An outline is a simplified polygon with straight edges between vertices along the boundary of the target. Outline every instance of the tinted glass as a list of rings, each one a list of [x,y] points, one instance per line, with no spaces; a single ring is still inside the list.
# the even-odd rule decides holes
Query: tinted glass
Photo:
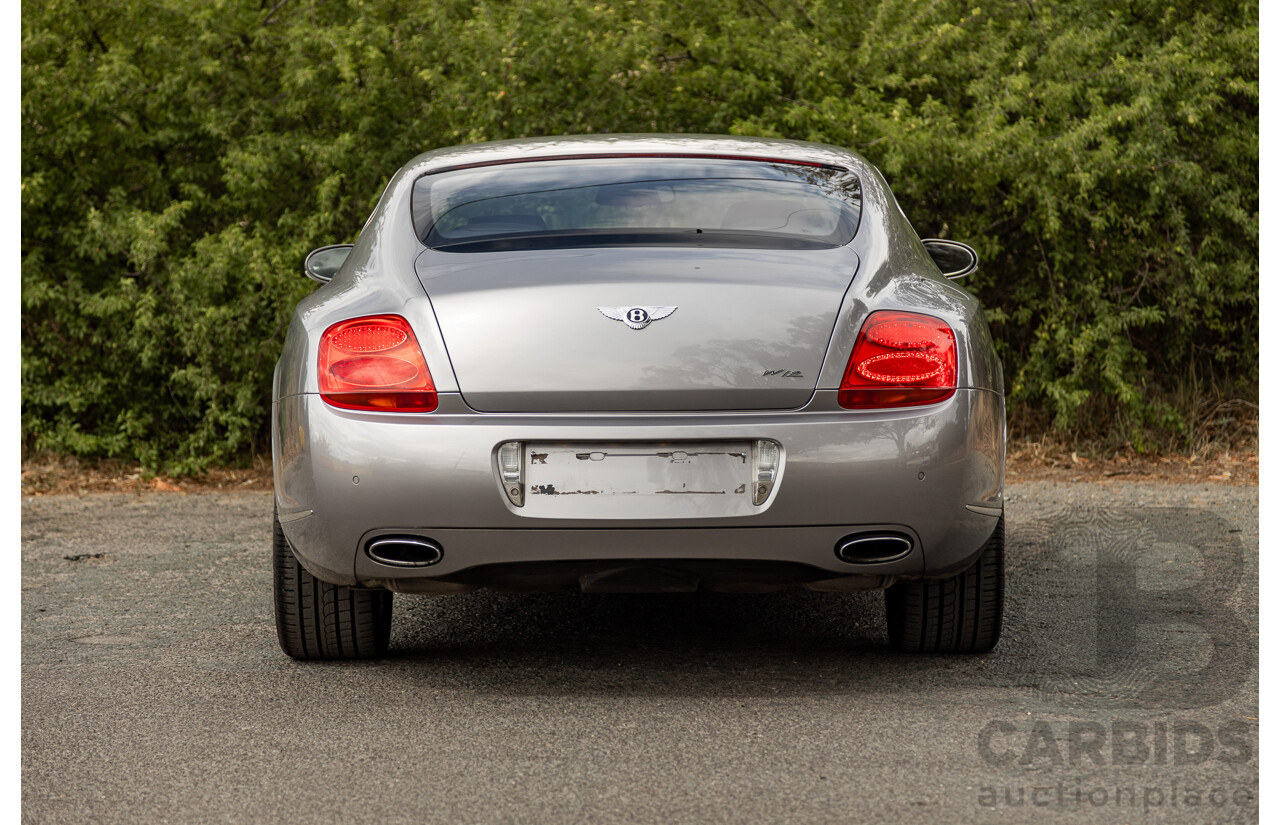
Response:
[[[862,195],[857,177],[844,169],[762,161],[670,158],[611,158],[607,159],[530,162],[490,166],[426,175],[416,182],[412,200],[415,226],[422,241],[435,249],[457,252],[580,246],[649,245],[688,245],[760,248],[829,248],[849,243],[857,229]]]

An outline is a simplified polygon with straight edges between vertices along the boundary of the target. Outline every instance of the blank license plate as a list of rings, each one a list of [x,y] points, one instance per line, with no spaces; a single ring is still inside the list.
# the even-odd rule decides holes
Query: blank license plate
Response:
[[[731,516],[754,512],[750,488],[751,442],[654,443],[650,442],[594,443],[530,443],[525,444],[526,497],[522,515],[565,518],[665,518]]]

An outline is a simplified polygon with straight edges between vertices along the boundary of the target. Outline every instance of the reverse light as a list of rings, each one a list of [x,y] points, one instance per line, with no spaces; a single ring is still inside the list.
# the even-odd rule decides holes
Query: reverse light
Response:
[[[775,441],[762,439],[755,441],[753,449],[752,473],[753,483],[753,503],[758,506],[764,503],[777,480],[780,453],[779,444]]]
[[[353,319],[333,325],[321,336],[318,358],[318,377],[321,397],[329,404],[344,409],[392,412],[431,412],[437,408],[438,397],[422,352],[407,321],[399,315],[383,315]]]
[[[901,311],[876,311],[868,317],[858,336],[839,390],[838,403],[842,408],[853,409],[911,406],[940,402],[954,395],[957,379],[955,335],[949,325],[940,319],[921,314]]]
[[[504,442],[499,447],[497,457],[501,481],[508,497],[514,506],[519,507],[523,506],[524,487],[523,470],[523,442]]]

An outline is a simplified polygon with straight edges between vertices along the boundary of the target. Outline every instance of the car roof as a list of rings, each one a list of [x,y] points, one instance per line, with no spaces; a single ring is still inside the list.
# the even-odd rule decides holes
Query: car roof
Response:
[[[676,134],[594,134],[527,138],[447,147],[420,154],[407,164],[403,171],[415,177],[426,173],[456,166],[533,160],[566,156],[656,154],[723,155],[829,164],[847,168],[864,167],[867,162],[855,153],[838,147],[819,143],[771,138]]]

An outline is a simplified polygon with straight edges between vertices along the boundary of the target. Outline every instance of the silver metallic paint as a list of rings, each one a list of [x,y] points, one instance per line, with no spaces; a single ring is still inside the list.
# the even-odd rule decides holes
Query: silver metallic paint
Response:
[[[802,251],[638,247],[464,254],[426,250],[417,261],[417,273],[431,299],[464,398],[474,410],[492,412],[747,410],[800,408],[810,399],[827,351],[837,310],[859,267],[856,255],[846,248]],[[638,297],[681,307],[680,311],[638,334],[600,314],[599,305],[621,305]],[[800,379],[765,373],[778,370],[801,373]]]
[[[965,290],[943,279],[878,172],[862,158],[835,147],[776,140],[671,136],[598,136],[506,142],[440,150],[421,155],[394,176],[338,274],[297,306],[273,384],[273,437],[277,503],[286,535],[303,565],[331,583],[410,586],[405,577],[436,577],[479,565],[546,559],[695,557],[803,561],[840,575],[939,575],[966,563],[994,530],[1002,506],[1005,431],[1002,375],[980,307]],[[854,240],[840,251],[803,253],[840,261],[834,275],[810,274],[815,283],[843,277],[845,285],[817,287],[827,306],[771,291],[796,321],[806,310],[827,319],[824,347],[820,328],[805,336],[805,384],[776,391],[762,383],[742,411],[630,412],[596,394],[591,413],[532,410],[539,394],[508,376],[507,406],[518,395],[520,412],[480,413],[463,401],[466,384],[479,357],[468,350],[463,370],[445,342],[470,335],[468,325],[450,321],[443,332],[432,298],[483,309],[487,298],[509,307],[504,290],[467,290],[461,283],[464,269],[491,267],[495,254],[452,254],[456,273],[430,262],[417,269],[426,251],[413,233],[408,200],[414,179],[431,170],[471,163],[614,151],[757,155],[830,163],[853,170],[862,178],[863,218]],[[729,518],[658,520],[523,519],[498,486],[491,459],[497,444],[510,440],[725,440],[776,438],[787,452],[787,472],[763,513]],[[329,325],[355,316],[397,312],[411,322],[441,396],[436,413],[411,415],[351,412],[331,408],[318,398],[315,370],[317,340]],[[915,310],[944,318],[956,333],[960,387],[950,400],[926,407],[868,411],[840,410],[834,398],[855,338],[868,313],[881,309]],[[608,347],[606,336],[643,337],[596,314],[595,307],[641,299],[682,306],[681,312],[642,334],[657,333],[724,289],[762,283],[760,267],[737,278],[709,277],[693,282],[658,271],[648,278],[678,291],[672,296],[635,292],[605,278],[558,276],[556,301],[573,301],[602,324],[600,336],[581,341],[578,348]],[[909,532],[919,540],[907,558],[883,565],[850,565],[834,557],[834,541],[859,529],[878,526]],[[359,549],[370,534],[423,534],[443,544],[442,562],[417,570],[377,565]],[[576,375],[579,385],[656,392],[654,384],[621,382],[597,361],[593,371]],[[699,259],[711,270],[743,250],[668,250],[671,261]],[[703,366],[695,333],[673,330],[687,353],[673,363]],[[522,254],[533,268],[567,256],[565,250]],[[562,379],[559,397],[543,406],[575,407],[571,379]],[[490,397],[503,398],[503,383],[489,375]],[[521,286],[541,306],[551,305],[549,295]],[[663,250],[627,249],[653,261]],[[791,410],[765,410],[772,403]]]
[[[999,427],[971,427],[968,422],[1002,420],[1003,398],[986,390],[960,390],[949,401],[921,409],[853,413],[835,407],[834,391],[821,391],[804,411],[680,416],[480,415],[464,410],[457,396],[442,398],[439,412],[415,417],[341,411],[308,394],[284,400],[292,420],[307,422],[305,436],[281,451],[277,465],[283,484],[314,515],[282,525],[305,565],[321,578],[342,584],[401,575],[394,571],[358,571],[365,560],[356,552],[368,529],[425,535],[442,543],[446,557],[430,571],[437,576],[474,566],[532,559],[525,544],[535,530],[608,528],[620,542],[650,541],[652,558],[672,554],[673,546],[658,528],[796,527],[839,525],[845,535],[856,525],[891,524],[912,528],[928,566],[912,573],[948,569],[978,549],[995,527],[995,518],[966,510],[964,504],[1002,507],[1003,433]],[[710,519],[635,520],[529,519],[509,503],[493,470],[492,453],[504,440],[705,440],[771,438],[786,446],[785,475],[774,488],[772,504],[756,515]],[[806,559],[835,573],[852,571],[835,557],[832,542],[821,546],[770,545],[773,555],[750,555],[790,562],[802,551]],[[700,529],[698,557],[738,558],[743,545],[727,533]],[[459,544],[444,536],[478,529],[492,542]],[[589,548],[601,558],[614,556],[608,544]],[[583,558],[584,548],[562,547],[567,558]],[[870,572],[905,572],[877,567]]]

